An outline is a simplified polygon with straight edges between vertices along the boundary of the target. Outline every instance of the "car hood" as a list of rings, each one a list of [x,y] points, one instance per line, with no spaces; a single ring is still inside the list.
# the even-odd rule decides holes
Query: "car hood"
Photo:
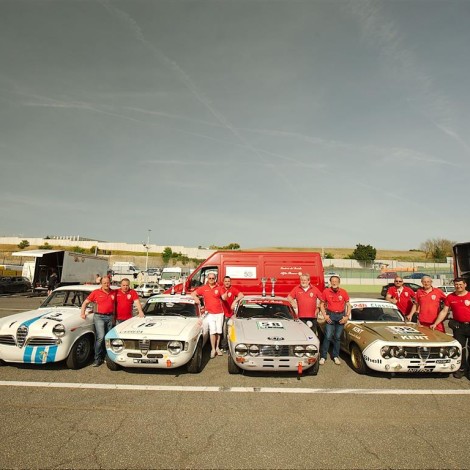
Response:
[[[54,307],[50,308],[44,308],[23,312],[5,317],[0,319],[0,330],[4,333],[7,331],[16,331],[19,326],[23,325],[28,326],[30,331],[39,330],[44,330],[59,323],[67,324],[72,322],[76,323],[80,318],[80,309],[75,307]]]
[[[143,318],[135,317],[117,325],[109,332],[108,337],[130,338],[129,339],[135,338],[150,337],[154,338],[183,337],[187,334],[194,328],[202,328],[202,321],[198,318],[193,318],[170,316],[152,316]]]
[[[381,339],[385,341],[401,342],[408,343],[413,340],[433,342],[449,342],[454,341],[452,337],[444,333],[431,329],[427,327],[418,325],[414,323],[390,322],[366,322],[362,323],[348,323],[348,333],[354,328],[360,328],[373,334],[377,339]]]
[[[258,343],[262,342],[266,344],[278,342],[282,339],[282,341],[292,343],[309,341],[314,343],[318,341],[314,334],[303,322],[290,320],[274,319],[266,319],[259,318],[255,319],[235,319],[234,324],[237,342]]]

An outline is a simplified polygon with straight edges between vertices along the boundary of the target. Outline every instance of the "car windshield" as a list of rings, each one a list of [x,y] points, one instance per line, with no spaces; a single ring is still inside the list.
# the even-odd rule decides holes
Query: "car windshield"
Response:
[[[175,272],[163,272],[161,278],[162,279],[164,280],[179,279],[180,275],[179,273]]]
[[[290,308],[288,305],[280,304],[274,304],[272,303],[268,304],[260,302],[258,303],[246,303],[239,307],[236,314],[237,318],[280,318],[293,320],[293,316]]]
[[[44,301],[41,307],[60,307],[64,306],[69,307],[80,307],[90,292],[76,291],[55,291]]]
[[[401,322],[405,320],[397,309],[384,306],[369,306],[365,305],[363,306],[357,306],[351,309],[351,320],[354,321],[387,322],[392,321],[397,322]]]
[[[158,301],[154,302],[148,301],[144,308],[144,312],[146,316],[176,316],[195,317],[197,316],[197,312],[195,304],[187,303],[162,302]]]

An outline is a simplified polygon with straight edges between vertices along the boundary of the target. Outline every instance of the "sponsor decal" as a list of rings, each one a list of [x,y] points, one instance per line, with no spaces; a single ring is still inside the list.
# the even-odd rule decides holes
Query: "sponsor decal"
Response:
[[[421,332],[415,328],[410,326],[390,326],[385,329],[395,334],[402,335],[419,335],[426,336]]]
[[[363,355],[365,361],[376,364],[382,364],[382,359],[373,359],[366,355]]]
[[[284,329],[283,323],[279,321],[257,321],[257,325],[258,329]]]
[[[420,335],[401,335],[400,338],[404,340],[429,340],[428,336],[427,336],[423,334],[418,334]]]
[[[469,300],[465,300],[464,302],[465,306],[468,306],[466,307],[470,306],[470,301]]]
[[[127,299],[130,300],[131,298],[131,294],[127,294]]]
[[[309,297],[313,297],[313,293],[311,291],[309,295],[311,296]]]
[[[358,326],[354,326],[352,329],[352,331],[358,334],[362,333],[364,330]]]
[[[436,300],[436,295],[434,294],[432,294],[431,298],[432,300]]]
[[[273,337],[268,337],[268,340],[277,341],[283,341],[284,339],[284,337],[280,337],[277,336]]]
[[[261,301],[261,299],[257,300],[245,300],[244,299],[243,304],[265,304],[263,305],[269,304],[288,305],[290,305],[289,302],[281,300],[276,300],[264,299],[264,297]]]

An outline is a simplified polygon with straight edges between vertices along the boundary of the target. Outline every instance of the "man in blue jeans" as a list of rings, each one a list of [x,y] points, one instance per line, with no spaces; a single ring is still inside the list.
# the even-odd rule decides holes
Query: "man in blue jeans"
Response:
[[[84,301],[81,308],[81,318],[86,319],[86,308],[89,303],[94,302],[95,304],[94,314],[95,338],[95,346],[93,367],[98,367],[104,362],[104,358],[106,354],[105,347],[105,335],[112,329],[116,305],[116,292],[110,289],[110,277],[104,276],[101,280],[101,287],[93,291]]]
[[[330,287],[323,290],[323,298],[320,305],[320,309],[326,321],[324,338],[320,352],[320,365],[324,364],[326,360],[330,343],[333,339],[333,350],[332,355],[335,365],[341,365],[339,358],[341,338],[345,325],[350,317],[351,311],[351,307],[349,301],[349,295],[344,289],[340,288],[340,279],[337,275],[330,278]]]

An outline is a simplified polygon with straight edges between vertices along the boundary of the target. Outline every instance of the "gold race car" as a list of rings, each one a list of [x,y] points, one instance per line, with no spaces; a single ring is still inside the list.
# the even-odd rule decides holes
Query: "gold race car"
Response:
[[[341,349],[351,356],[352,367],[358,374],[364,374],[371,370],[383,372],[407,372],[414,373],[421,372],[450,373],[459,369],[462,353],[460,344],[449,335],[406,321],[395,305],[387,301],[363,298],[353,298],[350,302],[352,307],[351,318],[345,326],[341,341]],[[318,320],[320,331],[324,336],[326,320],[320,315]]]

